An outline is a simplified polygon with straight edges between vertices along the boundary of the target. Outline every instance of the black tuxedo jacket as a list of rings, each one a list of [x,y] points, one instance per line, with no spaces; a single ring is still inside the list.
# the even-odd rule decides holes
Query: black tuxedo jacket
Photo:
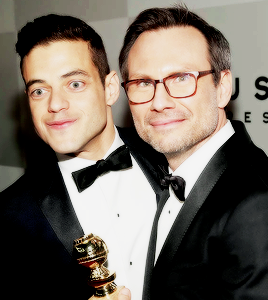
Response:
[[[36,167],[26,170],[25,174],[16,182],[0,194],[0,222],[1,238],[0,254],[1,264],[0,269],[1,275],[1,294],[7,299],[37,299],[78,300],[87,299],[92,295],[92,291],[88,288],[84,281],[83,268],[79,267],[72,257],[73,240],[79,238],[84,234],[73,208],[57,163],[54,152],[49,154],[47,158]],[[146,144],[141,141],[134,131],[127,129],[119,129],[120,136],[128,146],[132,154],[142,169],[155,192],[158,203],[162,197],[167,197],[167,193],[163,193],[159,187],[157,175],[152,165],[154,163],[162,163],[163,156],[159,155]]]
[[[186,200],[170,232],[150,277],[147,281],[145,288],[144,299],[150,299],[211,300],[227,299],[244,300],[268,300],[268,159],[264,152],[254,145],[241,122],[233,122],[235,133],[214,155],[199,178]]]

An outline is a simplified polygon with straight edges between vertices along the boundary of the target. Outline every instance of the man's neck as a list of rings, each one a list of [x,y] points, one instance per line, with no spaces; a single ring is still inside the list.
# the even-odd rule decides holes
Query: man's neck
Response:
[[[219,121],[217,126],[213,133],[203,140],[193,146],[192,147],[179,152],[173,153],[169,153],[165,154],[169,164],[169,167],[174,171],[187,159],[194,153],[199,149],[213,137],[219,130],[225,126],[227,122],[227,118],[225,117],[223,118],[219,118]]]
[[[195,152],[205,144],[212,136],[212,135],[200,142],[196,145],[190,148],[180,152],[172,153],[165,154],[169,164],[169,167],[174,171],[187,159]]]
[[[109,129],[105,127],[105,134],[104,132],[101,134],[97,136],[86,145],[84,146],[82,150],[75,153],[69,154],[66,155],[86,159],[93,161],[96,161],[102,159],[110,148],[114,141],[115,137],[115,129],[112,125]]]

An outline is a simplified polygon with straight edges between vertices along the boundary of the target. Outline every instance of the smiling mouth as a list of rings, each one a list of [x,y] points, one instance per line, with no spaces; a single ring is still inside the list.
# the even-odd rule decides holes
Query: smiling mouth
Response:
[[[46,123],[49,128],[56,129],[62,129],[66,128],[70,126],[76,122],[76,119],[71,119],[73,120],[61,120],[57,121],[49,122]]]
[[[184,119],[172,119],[168,120],[162,120],[150,122],[150,125],[156,128],[158,128],[172,126],[176,125],[183,122],[184,121],[186,120]]]

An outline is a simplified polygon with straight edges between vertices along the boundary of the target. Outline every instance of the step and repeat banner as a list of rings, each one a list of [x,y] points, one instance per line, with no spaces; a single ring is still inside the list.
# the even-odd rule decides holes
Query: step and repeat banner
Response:
[[[198,13],[210,23],[222,31],[230,43],[232,54],[233,92],[232,99],[228,108],[230,114],[233,118],[244,122],[250,135],[255,144],[262,148],[268,155],[268,17],[268,1],[249,3],[202,9],[195,11]]]

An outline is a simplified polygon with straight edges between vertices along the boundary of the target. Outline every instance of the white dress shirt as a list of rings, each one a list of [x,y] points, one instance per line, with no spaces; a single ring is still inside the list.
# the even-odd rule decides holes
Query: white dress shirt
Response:
[[[181,176],[186,181],[185,194],[186,199],[195,183],[202,172],[210,160],[219,148],[234,134],[234,130],[232,126],[230,121],[228,120],[224,127],[222,128],[213,136],[200,148],[195,152],[188,158],[173,172],[169,168],[169,172],[175,175]],[[167,237],[170,230],[183,204],[176,196],[170,187],[170,196],[164,207],[159,219],[158,226],[157,240],[155,262],[156,262],[158,257]]]
[[[152,188],[134,158],[131,155],[133,167],[122,171],[110,172],[101,176],[87,189],[79,193],[72,177],[71,173],[78,170],[94,164],[94,161],[58,154],[59,164],[67,189],[77,216],[85,234],[93,233],[104,240],[109,250],[108,259],[108,270],[115,270],[117,277],[115,281],[118,286],[123,285],[129,288],[132,294],[132,300],[141,300],[142,294],[146,259],[149,241],[153,220],[156,210],[156,197]],[[116,130],[115,140],[104,158],[108,156],[119,147],[124,144]]]

